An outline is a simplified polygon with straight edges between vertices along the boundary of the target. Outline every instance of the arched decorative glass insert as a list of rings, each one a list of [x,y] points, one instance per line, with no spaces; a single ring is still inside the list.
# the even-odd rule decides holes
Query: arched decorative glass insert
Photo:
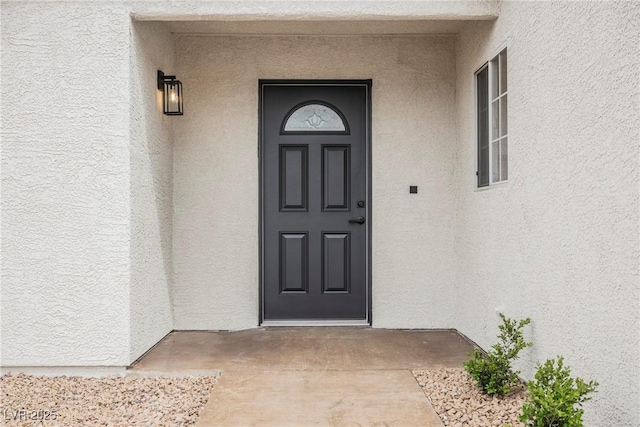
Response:
[[[335,106],[323,101],[307,101],[293,107],[285,117],[281,129],[282,134],[290,133],[297,134],[319,133],[342,134],[349,134],[349,129],[348,124],[344,116]]]

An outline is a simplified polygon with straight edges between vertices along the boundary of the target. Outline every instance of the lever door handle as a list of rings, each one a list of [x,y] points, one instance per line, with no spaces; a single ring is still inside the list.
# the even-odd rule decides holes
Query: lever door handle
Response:
[[[365,218],[361,216],[355,219],[349,220],[349,224],[350,223],[365,224]]]

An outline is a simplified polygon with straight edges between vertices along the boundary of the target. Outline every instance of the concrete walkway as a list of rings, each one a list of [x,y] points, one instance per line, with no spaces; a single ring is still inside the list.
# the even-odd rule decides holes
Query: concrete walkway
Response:
[[[312,328],[269,328],[230,332],[173,332],[131,368],[136,375],[147,372],[182,373],[221,370],[223,373],[199,419],[197,426],[443,426],[410,370],[461,366],[472,347],[457,334],[449,331],[411,331],[359,328],[316,327]]]

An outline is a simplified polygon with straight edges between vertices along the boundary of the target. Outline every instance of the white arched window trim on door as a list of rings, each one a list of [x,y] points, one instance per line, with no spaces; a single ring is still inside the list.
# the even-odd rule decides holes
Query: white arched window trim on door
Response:
[[[322,101],[313,100],[311,101],[306,101],[295,106],[287,113],[282,123],[281,130],[281,134],[312,134],[316,133],[323,134],[349,134],[349,126],[342,112],[330,103]]]

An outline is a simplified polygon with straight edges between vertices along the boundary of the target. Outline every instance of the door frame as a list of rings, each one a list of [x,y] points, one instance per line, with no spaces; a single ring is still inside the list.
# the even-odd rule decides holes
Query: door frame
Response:
[[[365,270],[366,278],[366,315],[365,324],[371,325],[372,319],[372,202],[372,151],[371,147],[372,121],[372,79],[362,80],[326,80],[292,79],[288,80],[276,79],[259,79],[258,92],[258,149],[259,171],[259,308],[258,324],[266,326],[348,326],[363,325],[362,321],[356,322],[329,320],[287,321],[264,321],[264,314],[264,195],[263,114],[263,89],[267,86],[361,86],[366,88],[366,105],[365,148],[366,158],[365,165],[366,171],[365,175],[366,183],[366,240],[366,266]]]

